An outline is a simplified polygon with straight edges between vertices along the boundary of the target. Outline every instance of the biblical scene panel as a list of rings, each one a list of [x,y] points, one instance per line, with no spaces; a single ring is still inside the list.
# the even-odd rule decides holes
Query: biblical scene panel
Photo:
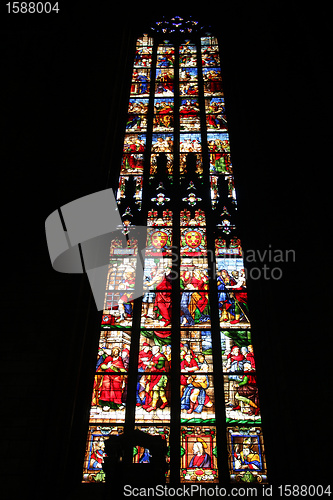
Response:
[[[210,328],[211,324],[210,315],[210,308],[208,286],[206,291],[193,291],[193,290],[181,292],[180,313],[180,325],[185,328],[189,327],[200,328]]]
[[[126,257],[122,258],[118,258],[111,258],[109,266],[108,265],[107,284],[106,289],[109,290],[129,290],[134,289],[135,282],[136,264],[136,258]]]
[[[171,368],[171,330],[142,330],[140,336],[140,348],[138,360],[138,372],[170,372]]]
[[[208,288],[208,262],[207,257],[197,257],[193,258],[181,257],[180,272],[181,281],[180,285],[181,289],[191,289],[195,290],[206,289]]]
[[[107,371],[111,368],[117,371],[116,368],[120,371],[128,371],[131,339],[131,331],[126,331],[113,330],[111,331],[101,331],[100,335],[98,352],[96,366],[96,372],[103,372]]]
[[[182,483],[194,483],[198,482],[209,483],[214,483],[218,482],[217,456],[216,441],[216,428],[205,426],[185,426],[181,428],[181,473],[180,477]]]
[[[163,152],[168,153],[173,152],[173,136],[167,133],[161,133],[157,134],[153,134],[152,137],[152,152],[155,153]]]
[[[197,133],[183,133],[181,134],[180,135],[180,152],[182,153],[195,152],[193,153],[201,152],[202,150],[201,139],[201,134]]]
[[[226,288],[230,291],[235,290],[239,291],[246,287],[245,273],[244,264],[243,258],[231,257],[221,257],[216,259],[216,272],[217,278],[220,283],[220,285],[224,284]]]
[[[123,150],[124,153],[131,154],[143,153],[145,151],[146,143],[146,134],[125,134]]]
[[[173,114],[174,110],[174,102],[173,98],[155,98],[154,103],[153,132],[172,132],[174,125],[174,118]]]
[[[108,368],[105,369],[103,374],[98,374],[95,376],[93,390],[90,414],[90,422],[92,423],[96,421],[103,423],[121,423],[125,421],[125,409],[127,394],[127,377],[125,369],[121,369],[111,363]]]
[[[199,103],[197,99],[193,98],[183,98],[180,102],[179,112],[180,118],[180,131],[196,131],[200,130],[200,114]]]
[[[134,61],[134,63],[133,68],[149,67],[151,66],[152,58],[152,47],[150,46],[141,46],[136,48],[136,51]]]
[[[179,66],[182,67],[196,67],[197,65],[197,60],[196,45],[185,44],[184,45],[180,45],[179,50]]]
[[[168,423],[170,422],[170,376],[162,372],[148,372],[140,373],[139,371],[137,382],[135,421],[137,423],[145,423],[149,424]]]
[[[221,327],[233,327],[250,328],[250,322],[248,308],[244,269],[242,267],[243,259],[217,259],[217,283],[219,307],[219,315]]]
[[[174,95],[174,68],[157,68],[156,70],[155,97],[170,97]]]
[[[201,50],[202,60],[202,66],[205,67],[220,67],[220,60],[218,48],[217,46],[203,46]]]
[[[237,329],[235,330],[221,330],[221,344],[223,368],[223,372],[228,374],[241,373],[244,371],[244,363],[250,363],[251,371],[255,371],[255,361],[251,336],[251,330],[246,330]]]
[[[208,424],[215,423],[215,408],[214,389],[213,376],[201,372],[197,372],[190,375],[181,374],[181,388],[180,392],[181,398],[181,423],[199,424]]]
[[[167,327],[171,328],[172,307],[171,294],[170,292],[165,291],[163,292],[149,292],[151,302],[148,302],[148,307],[145,302],[142,304],[141,321],[141,327],[146,328],[163,328]],[[171,283],[165,278],[161,285],[161,289],[171,290]],[[150,311],[151,315],[148,315],[148,310]]]
[[[197,79],[198,77],[196,68],[180,68],[180,72],[179,75],[180,79],[179,84],[179,92],[180,96],[184,96],[191,97],[198,96],[199,92]]]
[[[171,271],[172,265],[172,258],[166,257],[153,257],[151,258],[146,258],[144,266],[144,290],[147,294],[151,290],[157,290],[161,289],[161,283],[163,287],[163,280],[165,276],[169,276]]]
[[[120,175],[127,175],[129,174],[134,175],[138,174],[142,175],[144,166],[144,155],[141,153],[136,153],[136,146],[134,146],[134,152],[130,153],[124,154],[122,158],[121,168]]]
[[[226,422],[229,424],[246,424],[252,422],[259,424],[261,423],[260,405],[257,384],[256,375],[252,370],[250,362],[244,362],[244,373],[228,375],[224,375],[224,386],[226,417]]]
[[[107,325],[117,327],[130,327],[132,323],[133,307],[133,292],[128,291],[124,290],[123,292],[115,292],[107,291],[106,293],[104,307],[104,319],[108,321]]]
[[[132,113],[141,115],[146,114],[148,113],[149,99],[147,98],[130,98],[129,100],[128,113],[132,115]]]
[[[181,342],[180,346],[181,370],[182,374],[191,373],[203,372],[205,373],[213,371],[212,346],[211,330],[181,330]]]
[[[157,53],[157,59],[156,66],[159,68],[171,68],[174,66],[175,56],[175,51],[173,46],[169,45],[163,45],[165,44],[158,46]]]
[[[130,92],[131,98],[136,96],[141,97],[149,97],[150,89],[150,82],[151,70],[147,68],[134,68],[132,76],[132,80]]]
[[[227,435],[229,462],[229,466],[230,478],[232,482],[263,483],[267,483],[267,474],[265,454],[262,432],[261,427],[255,427],[245,428],[237,427],[227,427]]]
[[[205,98],[205,103],[206,119],[207,129],[222,130],[227,130],[227,122],[225,112],[225,107],[224,98],[220,97],[219,98],[215,97],[208,98],[210,99]]]
[[[204,88],[204,96],[210,96],[221,97],[223,96],[223,92],[221,72],[220,68],[216,67],[217,68],[207,67],[203,67],[202,72],[203,72]]]
[[[135,113],[131,112],[133,113],[128,114],[126,125],[126,132],[146,132],[147,130],[147,116],[143,114]]]
[[[110,436],[117,436],[122,434],[125,429],[121,426],[111,426],[95,425],[89,427],[86,449],[83,467],[83,483],[101,483],[105,482],[105,473],[103,469],[104,460],[107,455],[105,451],[105,445]]]

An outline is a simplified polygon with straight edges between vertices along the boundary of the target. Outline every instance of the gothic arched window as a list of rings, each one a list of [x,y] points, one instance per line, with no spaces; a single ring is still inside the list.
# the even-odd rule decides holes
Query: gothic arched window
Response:
[[[128,115],[124,133],[123,151],[116,196],[126,238],[112,240],[110,247],[110,262],[92,398],[83,478],[83,482],[105,481],[103,465],[106,439],[134,429],[163,438],[167,448],[167,482],[186,483],[267,482],[267,476],[250,320],[242,247],[235,220],[237,201],[222,81],[218,40],[195,20],[176,17],[169,20],[164,19],[137,40],[129,93]],[[135,230],[138,226],[147,228],[142,274],[137,272],[138,242]],[[133,465],[150,462],[151,450],[137,443],[131,458]],[[141,279],[143,291],[140,297],[134,293]]]

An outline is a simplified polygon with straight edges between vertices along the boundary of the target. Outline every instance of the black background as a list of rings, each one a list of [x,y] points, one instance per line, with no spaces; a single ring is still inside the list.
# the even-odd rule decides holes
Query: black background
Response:
[[[51,498],[55,491],[64,498],[86,498],[78,491],[90,394],[84,388],[95,362],[88,349],[95,347],[96,315],[85,312],[93,307],[86,276],[58,274],[51,268],[43,226],[48,215],[63,204],[106,187],[109,169],[111,182],[117,178],[135,38],[160,14],[191,15],[213,26],[214,33],[220,37],[225,93],[240,220],[240,233],[245,250],[295,250],[295,261],[265,264],[283,269],[281,280],[249,280],[249,297],[262,409],[268,471],[271,484],[329,484],[331,471],[330,424],[332,376],[330,270],[330,156],[323,154],[330,138],[329,83],[329,22],[327,13],[306,4],[300,9],[296,2],[280,3],[230,2],[184,10],[113,4],[101,0],[66,4],[59,0],[60,14],[9,15],[4,1],[1,7],[3,132],[1,149],[5,154],[1,169],[2,201],[2,359],[2,475],[3,499],[16,498],[32,489],[36,498]],[[82,408],[81,422],[73,412],[75,403]],[[247,266],[263,267],[258,261]]]

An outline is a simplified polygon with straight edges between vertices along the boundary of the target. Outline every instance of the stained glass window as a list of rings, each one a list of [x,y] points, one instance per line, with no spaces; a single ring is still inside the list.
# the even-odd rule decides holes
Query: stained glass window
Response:
[[[166,446],[165,460],[168,465],[166,481],[173,483],[203,483],[232,482],[267,482],[267,475],[259,394],[242,248],[235,221],[237,203],[221,69],[219,41],[196,21],[178,17],[165,19],[153,26],[150,35],[144,35],[136,41],[119,176],[115,191],[123,223],[123,238],[118,236],[110,242],[110,257],[95,374],[92,393],[83,482],[104,482],[105,440],[135,429],[162,439]],[[152,455],[150,448],[138,443],[133,446],[132,465],[150,463]],[[145,249],[139,250],[136,226],[145,226]]]

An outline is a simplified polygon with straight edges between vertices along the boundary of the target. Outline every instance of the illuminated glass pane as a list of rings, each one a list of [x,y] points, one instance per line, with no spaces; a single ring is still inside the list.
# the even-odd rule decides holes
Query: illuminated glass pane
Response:
[[[174,105],[173,98],[160,98],[154,100],[154,107],[153,130],[154,132],[158,132],[173,131],[174,121],[173,113]]]
[[[171,327],[172,304],[170,292],[149,292],[151,303],[150,310],[154,311],[152,316],[145,315],[146,309],[145,302],[142,306],[141,321],[141,326],[145,328],[158,328]],[[171,289],[171,283],[166,279],[164,279],[159,286],[159,289]]]
[[[194,483],[198,482],[203,483],[213,483],[218,482],[218,477],[217,462],[216,458],[217,454],[216,443],[216,428],[205,426],[187,426],[181,428],[181,483]]]
[[[130,91],[131,96],[139,96],[144,97],[149,96],[150,88],[150,73],[151,73],[150,69],[139,68],[135,68],[133,71],[131,88]]]
[[[227,435],[230,478],[232,482],[263,483],[267,483],[267,473],[264,446],[262,432],[260,427],[252,427],[248,429],[237,427],[227,427]]]
[[[181,284],[181,288],[192,289],[200,289],[207,288],[208,284],[208,262],[206,257],[187,258],[183,257],[181,260],[180,270]]]
[[[189,375],[182,374],[181,377],[181,421],[182,423],[199,424],[215,423],[215,406],[213,376],[209,375],[200,371]]]
[[[225,114],[224,98],[211,97],[210,99],[206,99],[205,102],[206,119],[207,129],[222,130],[227,130],[227,122]]]
[[[148,112],[149,99],[147,98],[130,98],[129,100],[128,113],[133,113],[141,115],[143,114],[147,114]]]
[[[219,307],[219,315],[221,327],[236,327],[246,328],[250,327],[250,321],[248,316],[247,293],[244,291],[242,286],[231,288],[236,282],[229,275],[226,270],[220,270],[217,275],[217,283]],[[238,276],[241,281],[243,278],[239,272]]]
[[[180,313],[180,323],[182,327],[210,328],[211,325],[210,320],[210,306],[209,299],[208,286],[206,291],[193,291],[193,290],[181,292]]]
[[[193,219],[190,210],[185,209],[180,212],[180,225],[183,226],[205,226],[206,224],[206,220],[205,213],[203,210],[199,209],[195,210]]]
[[[164,258],[159,257],[155,258],[146,258],[144,266],[144,290],[148,295],[150,290],[156,290],[158,286],[162,283],[164,277],[169,275],[171,271],[172,265],[172,259],[166,257]],[[149,297],[146,298],[148,301]],[[145,300],[145,297],[142,299]]]
[[[158,47],[157,54],[157,59],[156,66],[160,68],[170,68],[174,66],[175,54],[174,47],[169,45],[161,45]]]
[[[198,100],[194,98],[188,98],[184,99],[181,99],[180,104],[179,112],[180,116],[180,131],[191,131],[200,130],[199,104]]]
[[[161,372],[169,372],[171,368],[171,330],[142,330],[140,336],[140,348],[138,360],[138,372],[148,372],[152,371]]]
[[[174,90],[174,72],[173,68],[156,68],[155,96],[164,97],[173,96]]]
[[[123,150],[124,153],[142,153],[145,151],[146,141],[146,135],[144,134],[126,134],[125,136]]]
[[[249,363],[252,371],[255,371],[255,362],[250,330],[223,330],[221,333],[221,343],[223,367],[223,372],[231,374],[234,373],[240,373],[244,371],[244,363]]]
[[[179,64],[180,66],[191,67],[195,67],[197,66],[197,62],[196,47],[192,45],[186,44],[185,45],[181,45],[179,48]]]
[[[202,48],[202,66],[205,67],[210,67],[219,66],[220,64],[220,59],[218,49],[217,47],[204,47],[206,48]]]
[[[158,152],[172,152],[173,150],[173,136],[169,134],[165,133],[161,133],[159,134],[153,134],[152,139],[152,151],[157,153]]]
[[[180,82],[197,82],[198,80],[198,71],[196,67],[195,68],[191,67],[184,67],[179,69],[179,78]]]
[[[113,292],[107,291],[105,297],[104,310],[106,314],[111,316],[109,324],[113,326],[120,327],[127,327],[131,326],[132,322],[133,308],[133,304],[132,300],[133,294],[130,292],[125,290],[122,292]]]
[[[106,426],[96,425],[89,427],[86,449],[83,467],[83,483],[94,483],[105,482],[105,473],[103,470],[104,459],[106,455],[105,450],[105,443],[110,436],[123,434],[123,427],[119,426]]]
[[[136,49],[135,57],[134,62],[134,67],[137,68],[145,67],[149,67],[151,66],[152,56],[152,47],[142,46]]]
[[[156,372],[144,373],[138,374],[137,385],[135,419],[136,423],[152,423],[156,424],[161,423],[166,423],[170,422],[170,376],[165,373]]]
[[[185,134],[180,134],[180,152],[186,152],[184,153],[193,152],[201,152],[202,148],[201,141],[201,135],[197,133],[195,134],[196,133],[191,134],[191,133],[186,134],[184,133]]]
[[[95,376],[93,390],[90,417],[90,422],[113,423],[125,421],[125,408],[127,393],[127,375],[122,374],[122,369],[119,361],[119,367],[110,365],[110,368],[106,369],[104,374],[98,374]]]
[[[220,237],[215,240],[215,248],[216,256],[221,256],[232,255],[236,257],[237,256],[241,257],[242,255],[242,250],[241,243],[240,239],[236,237],[232,238],[231,238],[230,242],[229,247],[227,247],[226,240],[221,237]]]
[[[112,331],[101,331],[100,336],[96,367],[96,372],[103,372],[108,371],[110,367],[117,366],[119,369],[127,371],[128,370],[131,339],[131,331],[124,331],[114,330]]]
[[[242,373],[229,375],[224,375],[224,386],[226,413],[226,422],[229,424],[244,424],[254,422],[259,425],[261,421],[259,398],[256,375],[251,369],[251,364],[248,362],[244,362],[244,372]]]
[[[209,372],[213,371],[212,347],[211,330],[181,330],[181,336],[180,353],[181,365],[180,365],[182,374],[188,374],[195,373],[199,371],[205,372]],[[180,384],[185,385],[184,379]]]
[[[147,233],[146,256],[159,257],[166,255],[172,255],[172,229],[167,227],[159,229],[148,228]]]
[[[129,132],[146,132],[147,130],[147,119],[146,115],[135,113],[130,113],[127,118],[126,127],[126,131]]]
[[[225,284],[229,291],[236,290],[240,290],[246,287],[245,273],[244,266],[244,262],[242,258],[224,257],[216,259],[216,271],[218,279]]]
[[[224,95],[222,86],[220,68],[203,68],[204,88],[204,92],[205,96],[214,96],[219,97]]]
[[[229,135],[228,133],[219,132],[213,133],[215,132],[208,132],[207,135],[208,147],[209,151],[213,152],[217,151],[220,152],[230,152]]]
[[[136,262],[136,258],[132,258],[124,257],[125,258],[110,259],[110,263],[108,267],[107,282],[106,290],[110,290],[121,289],[127,290],[134,289],[135,282]]]
[[[163,212],[153,209],[149,211],[148,212],[147,226],[159,227],[162,226],[172,226],[172,219],[173,215],[172,211],[167,209],[162,211]]]
[[[201,45],[203,46],[210,45],[215,46],[213,45],[218,45],[218,42],[216,37],[210,36],[205,36],[201,38]]]
[[[201,256],[207,255],[207,247],[206,234],[205,227],[194,227],[192,228],[181,228],[181,255],[190,257]]]
[[[144,155],[142,154],[138,154],[136,152],[125,154],[124,153],[122,160],[120,175],[124,175],[133,174],[131,175],[139,174],[143,174],[144,159]]]

